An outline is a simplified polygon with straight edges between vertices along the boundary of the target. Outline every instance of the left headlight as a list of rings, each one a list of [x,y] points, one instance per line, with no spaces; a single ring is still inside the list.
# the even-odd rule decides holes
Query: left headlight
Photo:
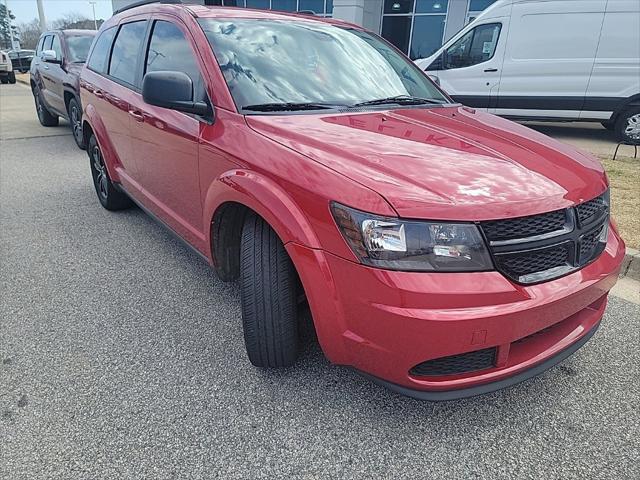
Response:
[[[378,216],[350,208],[333,202],[331,208],[335,220],[344,238],[361,262],[368,265],[386,269],[409,271],[442,271],[455,272],[484,271],[493,270],[493,264],[482,236],[477,226],[471,223],[451,223],[404,220],[398,218]]]

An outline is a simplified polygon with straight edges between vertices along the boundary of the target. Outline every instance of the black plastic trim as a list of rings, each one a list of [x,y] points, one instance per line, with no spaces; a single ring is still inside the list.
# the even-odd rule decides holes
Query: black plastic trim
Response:
[[[600,326],[600,321],[594,327],[581,338],[568,347],[552,357],[530,368],[511,377],[501,380],[473,387],[461,389],[445,391],[423,391],[413,389],[392,383],[356,369],[357,372],[374,383],[384,387],[396,393],[420,400],[430,401],[434,402],[456,400],[485,394],[513,386],[536,376],[555,366],[570,356],[582,347],[586,343],[590,340]]]

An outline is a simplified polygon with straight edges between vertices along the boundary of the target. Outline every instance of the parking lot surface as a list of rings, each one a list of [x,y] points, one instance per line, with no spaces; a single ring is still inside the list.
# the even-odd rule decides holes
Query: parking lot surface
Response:
[[[249,365],[244,350],[237,285],[221,283],[210,268],[137,208],[115,214],[100,208],[92,186],[86,154],[77,149],[67,126],[47,130],[38,125],[29,89],[16,84],[0,88],[0,399],[0,479],[253,478],[429,478],[438,479],[503,478],[640,479],[640,421],[638,413],[640,394],[640,306],[612,296],[601,329],[584,348],[552,371],[505,391],[461,401],[435,404],[416,401],[385,391],[348,369],[328,364],[312,337],[306,340],[300,361],[294,368],[264,372]]]

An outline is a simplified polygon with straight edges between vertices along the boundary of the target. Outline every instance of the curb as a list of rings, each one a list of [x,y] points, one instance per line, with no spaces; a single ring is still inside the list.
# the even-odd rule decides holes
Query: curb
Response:
[[[631,248],[627,248],[620,272],[620,277],[625,277],[630,278],[636,280],[640,280],[640,251]]]
[[[30,76],[27,74],[17,74],[16,77],[16,81],[30,87]]]

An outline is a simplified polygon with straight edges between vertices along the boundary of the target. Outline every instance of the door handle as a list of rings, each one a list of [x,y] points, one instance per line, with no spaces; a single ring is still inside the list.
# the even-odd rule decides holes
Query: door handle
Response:
[[[485,72],[496,72],[499,70],[496,68],[488,68],[483,71]]]
[[[99,90],[98,91],[97,89],[93,92],[96,97],[100,98],[104,98],[104,94]]]
[[[128,114],[138,122],[144,122],[144,116],[142,112],[135,110],[129,110]]]

